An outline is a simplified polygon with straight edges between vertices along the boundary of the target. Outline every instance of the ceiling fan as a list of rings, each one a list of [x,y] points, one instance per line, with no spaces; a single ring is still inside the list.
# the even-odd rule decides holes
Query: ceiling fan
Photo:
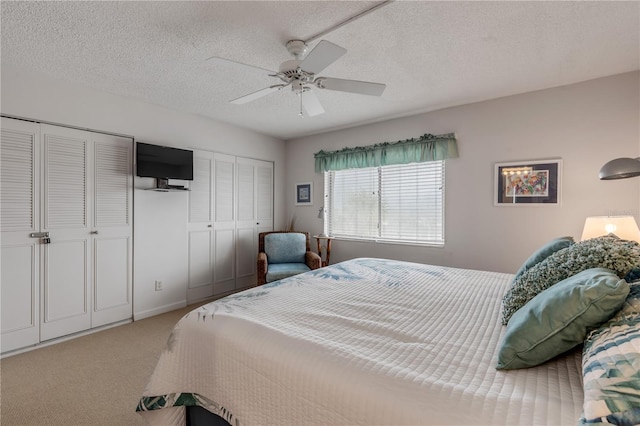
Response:
[[[345,54],[348,50],[325,40],[320,41],[306,56],[308,46],[303,40],[291,40],[286,43],[286,48],[295,59],[281,63],[278,72],[217,57],[210,58],[208,60],[230,62],[259,70],[271,77],[278,78],[281,82],[229,101],[234,104],[242,104],[247,103],[288,87],[300,97],[300,117],[304,116],[303,109],[307,116],[314,116],[326,112],[311,88],[347,92],[375,96],[381,96],[386,87],[386,84],[318,76],[316,75]]]

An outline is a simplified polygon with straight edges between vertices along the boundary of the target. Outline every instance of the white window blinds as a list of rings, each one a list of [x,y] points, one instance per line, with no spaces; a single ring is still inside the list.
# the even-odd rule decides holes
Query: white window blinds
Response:
[[[444,161],[429,162],[325,172],[326,209],[327,213],[326,230],[329,234],[338,237],[421,244],[444,245]]]

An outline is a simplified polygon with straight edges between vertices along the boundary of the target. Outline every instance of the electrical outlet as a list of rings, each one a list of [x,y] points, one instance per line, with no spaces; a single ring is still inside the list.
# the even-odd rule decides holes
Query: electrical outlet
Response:
[[[161,291],[163,290],[162,281],[156,280],[155,283],[155,291]]]

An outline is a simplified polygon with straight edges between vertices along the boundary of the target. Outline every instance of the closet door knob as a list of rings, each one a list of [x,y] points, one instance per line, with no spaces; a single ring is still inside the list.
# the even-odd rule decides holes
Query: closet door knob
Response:
[[[92,231],[91,230],[90,234],[97,235],[99,232],[96,230]]]

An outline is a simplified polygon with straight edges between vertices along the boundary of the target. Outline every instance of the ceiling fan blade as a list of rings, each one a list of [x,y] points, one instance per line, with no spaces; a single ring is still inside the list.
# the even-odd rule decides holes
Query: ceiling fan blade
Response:
[[[348,92],[374,96],[381,96],[386,87],[385,84],[376,83],[345,79],[331,78],[326,78],[323,77],[315,79],[314,84],[318,87],[324,89],[338,91]]]
[[[300,64],[299,67],[306,72],[313,74],[319,73],[346,53],[347,50],[328,41],[322,40],[315,47]]]
[[[275,86],[268,87],[246,95],[235,99],[230,101],[230,103],[237,104],[244,104],[265,96],[281,89],[287,85],[273,85]]]
[[[226,64],[231,64],[235,66],[239,65],[245,67],[252,69],[259,72],[263,75],[265,73],[271,75],[277,74],[277,72],[263,68],[254,66],[231,60],[213,56],[204,61],[215,63]]]
[[[310,90],[307,90],[300,93],[302,106],[308,117],[310,117],[318,115],[323,114],[325,111],[314,92]]]

